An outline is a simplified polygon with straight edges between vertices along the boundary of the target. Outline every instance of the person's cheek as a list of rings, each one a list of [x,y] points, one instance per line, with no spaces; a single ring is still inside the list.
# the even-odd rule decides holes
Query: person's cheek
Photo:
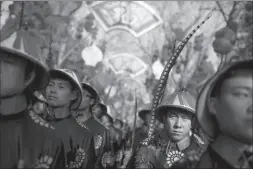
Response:
[[[171,119],[167,119],[167,122],[168,126],[167,124],[169,132],[171,132],[172,129],[175,123],[175,120]]]

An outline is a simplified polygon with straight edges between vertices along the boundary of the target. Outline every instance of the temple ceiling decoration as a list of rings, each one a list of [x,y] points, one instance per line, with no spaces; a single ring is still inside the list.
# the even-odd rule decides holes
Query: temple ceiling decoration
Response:
[[[147,65],[139,58],[133,55],[126,53],[119,53],[121,54],[117,54],[111,57],[106,59],[106,62],[115,74],[120,74],[125,73],[129,74],[132,78],[137,76],[145,72],[147,68]]]
[[[91,4],[90,9],[92,13],[96,19],[101,25],[106,32],[117,29],[125,30],[131,33],[136,38],[141,36],[151,30],[162,24],[162,20],[159,14],[149,5],[145,2],[137,1],[109,1],[111,2],[105,1],[99,1]]]

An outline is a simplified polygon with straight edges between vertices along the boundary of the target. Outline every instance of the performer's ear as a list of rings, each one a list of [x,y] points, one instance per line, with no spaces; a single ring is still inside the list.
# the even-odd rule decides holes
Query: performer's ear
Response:
[[[189,131],[189,136],[192,136],[192,130]]]

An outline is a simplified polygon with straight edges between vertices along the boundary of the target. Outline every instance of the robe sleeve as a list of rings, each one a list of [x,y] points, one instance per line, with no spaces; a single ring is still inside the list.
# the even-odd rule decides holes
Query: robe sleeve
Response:
[[[48,138],[45,142],[40,156],[35,165],[35,168],[48,168],[52,169],[65,168],[65,164],[64,149],[62,142],[59,140],[53,140]]]
[[[144,145],[140,147],[137,151],[135,157],[135,168],[142,168],[151,169],[155,168],[156,158],[156,154],[154,149],[148,146]]]

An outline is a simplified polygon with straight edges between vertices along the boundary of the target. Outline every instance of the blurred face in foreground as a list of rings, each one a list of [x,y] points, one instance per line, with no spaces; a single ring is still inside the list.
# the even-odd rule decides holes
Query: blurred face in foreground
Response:
[[[0,78],[0,96],[1,98],[15,96],[13,95],[21,94],[28,85],[33,81],[35,77],[35,73],[33,70],[29,71],[27,71],[28,66],[28,62],[24,59],[10,55],[0,53],[0,73],[1,71]]]
[[[73,91],[71,84],[66,80],[55,78],[53,79],[51,79],[47,87],[46,88],[46,99],[49,105],[53,107],[60,107],[69,106],[71,102],[77,98],[77,93],[74,89]]]
[[[167,112],[167,113],[164,118],[164,127],[167,132],[169,137],[175,142],[178,142],[187,137],[190,137],[191,123],[192,116],[190,113],[180,112],[180,110],[173,110],[175,111]]]
[[[253,130],[252,125],[253,127],[252,96],[252,86],[253,80],[252,82],[253,70],[237,70],[234,75],[224,80],[220,88],[220,91],[218,95],[210,99],[209,108],[210,112],[215,116],[218,123],[219,129],[223,134],[246,143],[252,143],[253,135]]]

